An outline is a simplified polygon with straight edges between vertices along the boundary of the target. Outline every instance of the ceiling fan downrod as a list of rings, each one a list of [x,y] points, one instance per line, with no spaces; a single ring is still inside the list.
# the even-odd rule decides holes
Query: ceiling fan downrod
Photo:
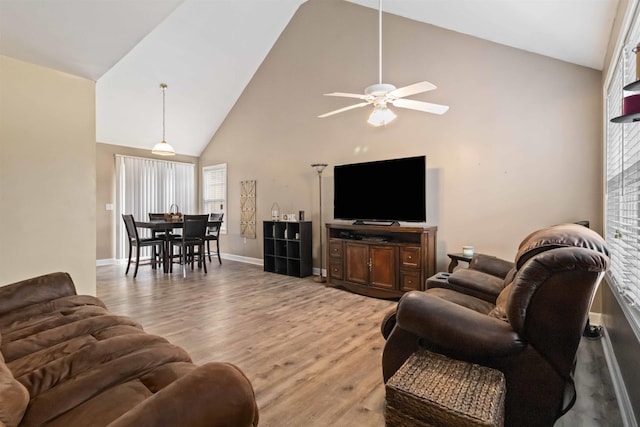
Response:
[[[379,83],[381,86],[382,82],[382,0],[379,0],[379,54]]]

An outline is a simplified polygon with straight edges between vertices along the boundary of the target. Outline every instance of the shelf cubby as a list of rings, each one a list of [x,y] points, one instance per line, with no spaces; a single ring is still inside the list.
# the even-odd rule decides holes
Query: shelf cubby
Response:
[[[275,221],[263,221],[264,250],[263,254],[264,262],[264,271],[272,272],[282,274],[298,277],[305,277],[312,274],[312,223],[309,221],[295,222]]]

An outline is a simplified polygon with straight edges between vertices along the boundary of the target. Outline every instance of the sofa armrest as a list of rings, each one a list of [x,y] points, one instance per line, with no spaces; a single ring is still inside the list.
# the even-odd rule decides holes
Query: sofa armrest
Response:
[[[258,410],[252,385],[240,369],[229,363],[212,362],[203,365],[165,387],[109,424],[108,427],[171,426],[208,427],[215,426],[230,426],[245,427],[258,426]]]
[[[505,286],[511,279],[515,271],[513,263],[496,257],[482,254],[475,254],[472,259],[468,269],[458,269],[451,274],[446,281],[430,280],[427,281],[427,288],[440,287],[445,288],[476,297],[495,304],[496,299]]]
[[[381,334],[386,340],[395,326],[396,322],[396,306],[394,308],[388,311],[381,322]]]
[[[72,295],[76,295],[76,290],[73,281],[68,273],[57,272],[24,280],[19,282],[0,287],[0,315],[28,306]]]
[[[484,273],[504,279],[510,271],[516,265],[512,262],[501,259],[494,256],[487,255],[478,253],[473,256],[469,266],[470,269],[477,270]]]
[[[495,276],[475,270],[470,269],[459,269],[449,276],[447,280],[427,280],[427,289],[438,288],[443,288],[451,290],[478,298],[494,304],[498,296],[504,287],[504,280]]]
[[[467,360],[480,360],[486,358],[507,356],[517,353],[523,349],[525,344],[507,322],[486,315],[424,292],[413,291],[404,295],[399,302],[396,318],[398,327],[420,337],[426,347],[432,346],[449,351]]]

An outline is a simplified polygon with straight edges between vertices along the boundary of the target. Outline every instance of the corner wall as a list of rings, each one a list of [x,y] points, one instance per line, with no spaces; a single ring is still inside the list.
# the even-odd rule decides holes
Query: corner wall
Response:
[[[377,10],[337,0],[310,0],[300,7],[201,156],[201,167],[224,162],[228,163],[228,235],[221,238],[223,252],[262,259],[262,220],[269,219],[272,203],[277,202],[282,213],[304,211],[313,222],[315,267],[319,266],[318,179],[310,164],[321,162],[330,164],[323,174],[323,223],[333,220],[333,165],[420,155],[427,155],[427,201],[428,225],[438,225],[438,269],[445,270],[448,263],[447,252],[459,252],[463,245],[475,245],[476,251],[512,259],[521,240],[532,230],[557,223],[589,220],[593,229],[601,232],[602,155],[601,72],[388,14],[383,15],[383,81],[401,87],[427,79],[438,89],[409,98],[451,106],[449,111],[441,116],[392,107],[399,117],[387,127],[373,128],[365,122],[372,108],[359,108],[320,120],[317,115],[360,102],[355,99],[322,96],[333,91],[359,93],[378,80]],[[257,240],[240,238],[240,180],[257,179]],[[407,191],[403,189],[380,189],[380,203],[385,203],[384,191]]]
[[[95,82],[0,55],[0,223],[3,227],[0,243],[0,286],[27,278],[58,271],[70,273],[79,294],[96,295],[95,256]]]

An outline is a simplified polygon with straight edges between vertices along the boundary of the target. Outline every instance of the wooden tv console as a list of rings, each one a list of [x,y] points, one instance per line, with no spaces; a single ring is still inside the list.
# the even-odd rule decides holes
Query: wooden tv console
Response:
[[[413,290],[424,290],[426,278],[436,273],[436,241],[437,227],[415,227],[368,225],[334,224],[326,224],[327,246],[326,256],[327,264],[327,285],[346,289],[356,293],[379,298],[398,298],[406,292]]]

